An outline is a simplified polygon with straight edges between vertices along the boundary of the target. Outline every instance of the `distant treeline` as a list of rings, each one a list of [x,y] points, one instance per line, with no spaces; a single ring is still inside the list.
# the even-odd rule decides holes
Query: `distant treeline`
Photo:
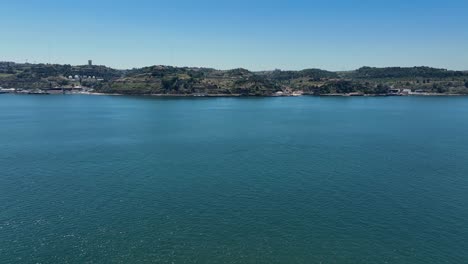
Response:
[[[284,71],[280,70],[253,72],[245,69],[221,70],[206,68],[159,66],[155,66],[126,70],[119,70],[104,66],[92,65],[77,66],[52,64],[36,64],[5,62],[0,62],[0,86],[5,88],[40,89],[81,86],[91,88],[97,92],[129,94],[200,94],[253,95],[272,95],[278,92],[290,93],[296,91],[302,91],[306,94],[324,95],[338,93],[386,94],[391,89],[409,89],[435,93],[468,94],[468,72],[456,71],[426,67],[399,67],[381,68],[363,67],[354,71],[340,72],[335,72],[316,69],[307,69],[299,71]]]
[[[355,78],[363,79],[370,78],[374,79],[377,78],[447,78],[454,77],[467,76],[467,72],[457,71],[451,71],[443,69],[439,69],[427,67],[415,67],[409,68],[395,67],[381,68],[363,67],[359,69],[348,73],[348,77]]]

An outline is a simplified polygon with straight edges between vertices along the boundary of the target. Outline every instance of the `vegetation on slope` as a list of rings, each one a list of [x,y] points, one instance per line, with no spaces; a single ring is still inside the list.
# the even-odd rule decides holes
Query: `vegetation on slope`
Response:
[[[200,95],[240,95],[257,96],[272,95],[280,91],[289,93],[295,91],[302,91],[306,94],[315,94],[319,95],[353,93],[378,94],[386,94],[391,88],[420,90],[425,92],[438,93],[445,93],[468,94],[468,72],[454,71],[425,67],[403,67],[379,68],[363,67],[355,71],[343,72],[334,72],[317,69],[307,69],[299,71],[284,71],[280,70],[257,72],[252,72],[246,69],[218,70],[206,68],[159,66],[153,66],[128,70],[118,70],[103,66],[92,66],[88,65],[78,66],[50,64],[21,64],[9,62],[0,62],[0,86],[7,88],[43,89],[59,87],[75,87],[79,86],[93,88],[96,92],[130,94]]]

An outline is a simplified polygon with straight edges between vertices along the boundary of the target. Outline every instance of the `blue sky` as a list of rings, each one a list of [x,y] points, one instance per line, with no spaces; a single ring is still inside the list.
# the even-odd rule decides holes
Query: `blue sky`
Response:
[[[119,68],[128,68],[152,65],[199,66],[223,69],[243,67],[252,70],[321,68],[331,70],[349,70],[364,66],[417,66],[422,65],[468,71],[468,0],[435,1],[431,0],[353,0],[268,1],[240,0],[235,1],[143,0],[126,1],[114,0],[83,0],[79,1],[59,0],[26,1],[22,0],[0,0],[0,60],[80,64],[85,64],[89,58],[97,64],[103,64]]]

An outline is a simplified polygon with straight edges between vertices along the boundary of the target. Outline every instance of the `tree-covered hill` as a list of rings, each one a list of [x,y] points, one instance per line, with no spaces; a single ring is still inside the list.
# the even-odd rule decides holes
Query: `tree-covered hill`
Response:
[[[372,94],[386,94],[391,89],[410,89],[433,93],[468,94],[468,72],[456,71],[426,67],[397,67],[381,68],[363,67],[354,71],[344,72],[335,72],[316,69],[307,69],[299,71],[284,71],[280,70],[255,72],[240,68],[229,70],[219,70],[207,68],[162,66],[163,65],[126,70],[119,70],[104,66],[94,65],[83,65],[79,66],[52,64],[25,64],[9,62],[0,62],[0,86],[6,88],[31,89],[45,89],[61,87],[86,87],[102,93],[140,94],[183,95],[231,95],[264,96],[278,93],[289,94],[295,91],[300,91],[306,94],[320,94],[318,95],[355,93]]]
[[[445,69],[441,69],[426,67],[395,67],[381,68],[367,67],[363,67],[355,71],[348,72],[345,76],[351,78],[364,79],[387,78],[443,78],[458,77],[466,75],[466,73],[459,71],[450,71]]]

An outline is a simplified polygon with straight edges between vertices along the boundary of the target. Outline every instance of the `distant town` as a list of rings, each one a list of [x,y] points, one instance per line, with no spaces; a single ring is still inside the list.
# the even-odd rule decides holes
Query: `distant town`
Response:
[[[279,70],[253,72],[242,68],[230,70],[219,70],[207,68],[163,66],[159,65],[125,70],[119,70],[100,65],[94,65],[92,60],[88,60],[87,64],[74,66],[70,65],[18,63],[12,62],[0,62],[0,93],[32,94],[107,94],[149,95],[160,96],[295,96],[310,95],[333,96],[401,96],[424,95],[468,95],[468,71],[455,71],[426,67],[393,67],[383,68],[363,67],[354,71],[336,72],[317,69],[307,69],[299,71],[291,71]]]

